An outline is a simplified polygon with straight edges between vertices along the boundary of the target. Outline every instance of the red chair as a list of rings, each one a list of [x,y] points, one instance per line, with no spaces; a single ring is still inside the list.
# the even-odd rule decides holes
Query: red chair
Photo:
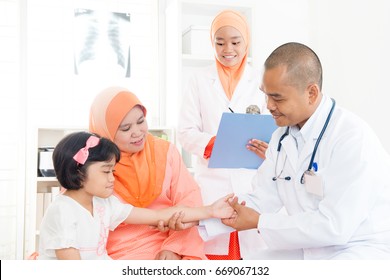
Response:
[[[239,232],[235,231],[230,234],[229,246],[229,250],[228,255],[206,255],[206,257],[210,260],[241,260],[240,248],[239,244],[238,233]]]

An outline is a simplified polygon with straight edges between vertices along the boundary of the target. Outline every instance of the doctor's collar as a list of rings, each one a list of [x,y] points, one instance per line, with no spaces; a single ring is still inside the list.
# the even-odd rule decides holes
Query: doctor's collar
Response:
[[[313,131],[314,125],[317,121],[318,120],[321,113],[320,113],[326,105],[325,104],[332,100],[324,95],[322,95],[322,98],[319,105],[314,112],[306,122],[303,126],[303,127],[299,129],[298,126],[294,126],[300,131],[305,142],[307,142],[313,133],[316,135],[319,133],[317,131]]]

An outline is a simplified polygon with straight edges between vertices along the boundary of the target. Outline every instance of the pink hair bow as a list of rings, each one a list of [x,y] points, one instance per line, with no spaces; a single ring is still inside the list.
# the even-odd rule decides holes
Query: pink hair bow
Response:
[[[81,148],[74,156],[73,159],[80,164],[84,164],[87,160],[89,155],[89,148],[92,148],[98,145],[100,140],[98,137],[91,135],[86,142],[86,143],[85,147]]]

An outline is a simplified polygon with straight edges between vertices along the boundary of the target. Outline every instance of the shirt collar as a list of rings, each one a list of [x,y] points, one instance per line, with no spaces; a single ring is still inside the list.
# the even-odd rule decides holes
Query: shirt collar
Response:
[[[311,139],[309,138],[312,138],[313,133],[316,133],[316,129],[314,129],[315,124],[319,122],[316,121],[318,120],[322,110],[324,110],[325,105],[327,98],[323,94],[319,105],[315,111],[311,116],[306,122],[302,128],[300,129],[296,126],[292,127],[292,131],[298,131],[295,133],[299,132],[302,136],[305,143]],[[317,138],[318,134],[314,136]],[[300,134],[296,134],[294,135],[298,135]]]

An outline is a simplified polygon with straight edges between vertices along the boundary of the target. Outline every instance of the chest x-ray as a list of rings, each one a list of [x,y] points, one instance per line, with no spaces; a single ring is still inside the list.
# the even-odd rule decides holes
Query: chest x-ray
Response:
[[[105,75],[119,77],[130,77],[130,13],[121,13],[101,11],[97,11],[86,9],[75,9],[74,15],[75,19],[74,24],[74,32],[75,36],[74,47],[74,67],[76,75],[83,75],[94,76]]]

